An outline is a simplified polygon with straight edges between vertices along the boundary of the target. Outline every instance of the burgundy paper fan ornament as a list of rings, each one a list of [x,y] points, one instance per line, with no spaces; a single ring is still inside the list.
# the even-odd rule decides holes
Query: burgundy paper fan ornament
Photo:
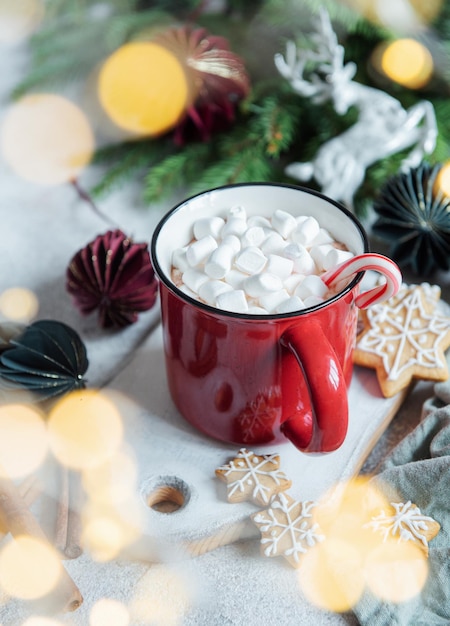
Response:
[[[98,310],[99,322],[103,328],[127,326],[137,321],[138,313],[151,309],[156,302],[157,282],[151,262],[147,244],[134,242],[119,229],[98,236],[74,255],[68,266],[66,287],[78,309],[86,315]]]

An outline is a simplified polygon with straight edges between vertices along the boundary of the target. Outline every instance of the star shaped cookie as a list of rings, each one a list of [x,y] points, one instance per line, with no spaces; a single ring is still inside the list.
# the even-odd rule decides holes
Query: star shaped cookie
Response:
[[[410,501],[405,503],[392,502],[388,511],[382,510],[380,514],[373,517],[366,527],[371,528],[374,532],[381,533],[384,542],[394,539],[399,542],[404,541],[411,541],[420,547],[428,557],[428,542],[437,535],[440,529],[440,524],[432,518],[422,514],[421,510],[414,504]]]
[[[278,454],[257,455],[243,447],[236,457],[227,464],[220,467],[215,471],[217,477],[227,484],[227,500],[234,503],[250,500],[257,504],[264,505],[268,504],[273,495],[287,489],[291,486],[291,482],[279,468],[280,458]]]
[[[387,301],[360,312],[364,328],[357,338],[353,359],[355,364],[370,367],[375,369],[382,392],[385,397],[390,397],[408,385],[413,378],[437,381],[446,381],[449,374],[444,352],[450,345],[450,317],[440,314],[436,307],[440,293],[439,289],[426,284],[420,285],[404,286],[396,296]]]
[[[298,568],[301,563],[301,557],[312,547],[325,539],[317,523],[313,521],[312,510],[317,503],[310,501],[296,501],[286,493],[279,493],[272,500],[269,508],[252,515],[251,518],[261,532],[261,546],[263,554],[268,557],[283,556],[293,567]]]

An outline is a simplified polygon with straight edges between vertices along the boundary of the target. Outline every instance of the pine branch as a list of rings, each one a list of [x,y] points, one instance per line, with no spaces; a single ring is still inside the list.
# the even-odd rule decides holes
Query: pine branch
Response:
[[[204,143],[194,143],[189,145],[184,146],[182,150],[165,158],[151,168],[144,181],[144,200],[149,203],[154,202],[171,193],[176,189],[190,183],[204,168],[209,159],[211,151],[211,145]]]
[[[110,165],[110,168],[100,181],[91,190],[92,195],[96,198],[101,197],[106,195],[121,185],[131,181],[134,177],[138,177],[154,163],[161,154],[164,149],[160,141],[154,140],[155,141],[130,142],[106,147],[96,153],[94,159],[94,163],[99,164],[101,163]]]

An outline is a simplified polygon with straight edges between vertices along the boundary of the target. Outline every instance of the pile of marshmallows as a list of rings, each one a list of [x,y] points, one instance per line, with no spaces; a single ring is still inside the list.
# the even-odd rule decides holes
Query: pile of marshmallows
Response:
[[[325,271],[354,256],[311,216],[296,217],[283,210],[275,210],[271,219],[255,215],[247,218],[245,207],[237,206],[229,209],[225,218],[217,216],[197,219],[193,226],[193,240],[187,246],[174,250],[172,258],[172,279],[179,289],[191,297],[223,310],[256,315],[289,313],[307,308],[323,302],[331,294],[320,277]]]

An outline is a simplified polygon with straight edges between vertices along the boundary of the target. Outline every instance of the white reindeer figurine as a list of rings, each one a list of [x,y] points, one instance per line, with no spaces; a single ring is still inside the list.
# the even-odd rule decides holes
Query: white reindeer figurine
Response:
[[[408,147],[412,149],[402,163],[403,170],[419,165],[425,153],[432,153],[436,144],[437,128],[434,109],[429,101],[421,101],[405,111],[399,101],[380,90],[363,85],[352,80],[357,68],[354,63],[344,64],[344,48],[338,42],[327,12],[322,9],[318,22],[318,32],[312,36],[317,46],[317,51],[307,50],[298,50],[294,42],[288,42],[285,59],[281,54],[275,55],[275,64],[281,75],[287,79],[298,94],[312,98],[312,102],[319,103],[331,100],[337,113],[342,116],[353,104],[359,111],[358,121],[342,134],[324,143],[311,162],[289,164],[285,170],[288,175],[297,180],[306,181],[314,177],[325,195],[343,202],[352,208],[354,194],[363,181],[366,169],[373,163]],[[307,64],[313,66],[309,74],[309,79],[304,78]]]

